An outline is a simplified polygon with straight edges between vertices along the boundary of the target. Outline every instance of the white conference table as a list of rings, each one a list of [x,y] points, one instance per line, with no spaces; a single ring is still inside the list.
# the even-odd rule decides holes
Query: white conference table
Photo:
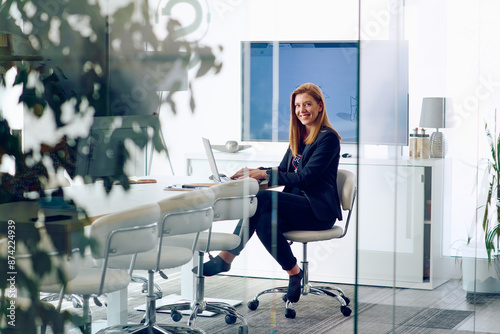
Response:
[[[136,179],[155,179],[157,183],[145,183],[131,184],[129,190],[124,190],[122,186],[118,185],[114,185],[110,193],[107,194],[102,183],[87,184],[68,187],[63,188],[66,199],[72,199],[77,206],[85,210],[88,216],[92,219],[121,210],[128,209],[145,204],[155,203],[163,199],[178,195],[183,191],[168,190],[164,190],[167,186],[176,184],[176,185],[210,181],[188,176],[149,176]],[[107,326],[127,324],[128,311],[127,310],[127,288],[107,295],[108,312]],[[189,300],[193,300],[194,294],[194,276],[191,271],[192,265],[192,261],[181,268],[182,276],[181,297]]]
[[[110,193],[106,193],[104,186],[101,182],[90,184],[77,185],[63,188],[65,196],[74,200],[77,205],[85,210],[89,217],[93,218],[141,205],[158,202],[159,200],[178,195],[181,191],[168,190],[164,190],[165,187],[175,184],[187,184],[197,182],[201,182],[199,178],[187,176],[147,176],[133,179],[155,179],[157,183],[145,183],[131,184],[130,189],[126,190],[120,185],[114,185]]]

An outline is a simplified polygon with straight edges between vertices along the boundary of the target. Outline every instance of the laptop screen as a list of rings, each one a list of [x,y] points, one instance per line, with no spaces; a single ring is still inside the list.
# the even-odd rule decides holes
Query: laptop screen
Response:
[[[218,183],[221,183],[221,179],[219,174],[215,160],[210,142],[207,138],[202,138],[207,157],[213,176],[214,180]]]

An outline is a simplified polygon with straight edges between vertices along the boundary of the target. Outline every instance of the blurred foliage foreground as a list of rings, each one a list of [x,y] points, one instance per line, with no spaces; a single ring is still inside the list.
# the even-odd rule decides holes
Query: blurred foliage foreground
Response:
[[[56,236],[45,220],[48,210],[66,210],[64,217],[72,222],[71,232],[80,231],[79,245],[73,245],[51,237],[60,256],[70,256],[74,247],[78,247],[82,253],[88,242],[83,239],[83,227],[87,218],[70,199],[65,198],[63,188],[55,189],[49,196],[47,191],[50,175],[63,172],[73,178],[79,175],[88,183],[101,178],[108,193],[117,182],[127,190],[129,185],[124,166],[130,155],[123,141],[114,140],[127,119],[143,115],[148,119],[158,121],[157,114],[161,105],[168,104],[175,115],[177,109],[172,97],[176,92],[183,90],[189,93],[191,111],[195,110],[192,85],[186,78],[189,71],[191,80],[209,73],[218,73],[222,65],[217,61],[212,48],[182,39],[182,28],[178,21],[168,20],[162,29],[167,35],[162,40],[155,35],[150,6],[147,0],[126,2],[113,13],[106,13],[97,1],[74,1],[66,0],[42,1],[2,0],[0,6],[0,93],[3,99],[19,88],[19,98],[13,109],[21,111],[25,126],[22,131],[10,129],[7,114],[13,114],[6,103],[0,103],[0,166],[4,160],[14,161],[15,172],[0,172],[0,272],[1,308],[0,329],[2,333],[34,333],[39,326],[50,326],[54,333],[64,333],[64,323],[69,320],[79,324],[78,317],[56,310],[52,305],[39,302],[40,281],[48,272],[55,272],[63,284],[66,279],[49,253],[40,246],[42,230]],[[113,173],[104,177],[87,174],[87,170],[77,168],[80,160],[88,159],[85,145],[92,143],[116,152],[110,155],[114,166]],[[151,142],[156,151],[165,150],[158,124],[147,123],[137,127],[132,124],[133,132],[127,134],[129,140],[142,149]],[[90,128],[98,116],[113,119],[100,138],[88,138]],[[21,139],[36,133],[37,145],[22,145]],[[24,271],[18,266],[21,257],[29,257],[31,265]],[[29,216],[29,210],[21,208],[27,204],[35,211]]]

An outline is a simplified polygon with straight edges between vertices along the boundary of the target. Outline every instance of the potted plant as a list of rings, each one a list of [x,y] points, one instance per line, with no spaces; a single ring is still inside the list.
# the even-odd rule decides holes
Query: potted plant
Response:
[[[481,229],[475,238],[469,236],[467,244],[468,246],[463,249],[463,261],[462,265],[463,275],[463,286],[466,291],[472,293],[492,293],[496,294],[500,293],[500,251],[499,247],[500,231],[500,138],[495,131],[493,134],[486,123],[485,129],[491,155],[486,161],[485,172],[483,180],[487,187],[486,196],[483,196],[484,204],[478,208],[478,216],[481,217]]]
[[[485,204],[485,210],[482,222],[482,229],[484,233],[484,239],[489,262],[493,261],[500,279],[500,252],[499,244],[500,246],[500,136],[495,132],[493,135],[486,124],[485,128],[491,152],[491,157],[488,164],[487,169],[490,179],[487,197]]]

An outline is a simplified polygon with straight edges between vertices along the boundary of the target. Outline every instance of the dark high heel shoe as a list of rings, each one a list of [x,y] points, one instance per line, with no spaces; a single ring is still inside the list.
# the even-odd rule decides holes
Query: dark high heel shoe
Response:
[[[207,277],[215,275],[220,273],[229,271],[231,267],[231,264],[224,261],[220,256],[216,256],[215,258],[211,257],[209,261],[203,264],[203,276]],[[194,267],[191,271],[197,275],[198,267]]]
[[[290,302],[295,303],[299,301],[301,294],[301,282],[303,278],[304,275],[302,269],[301,269],[299,273],[295,275],[290,275],[289,280],[288,290],[286,296],[286,297]]]

